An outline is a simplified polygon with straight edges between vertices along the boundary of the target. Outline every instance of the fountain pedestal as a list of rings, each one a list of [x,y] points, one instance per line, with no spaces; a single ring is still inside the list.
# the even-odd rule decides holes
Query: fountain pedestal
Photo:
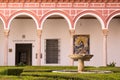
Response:
[[[82,72],[84,69],[84,60],[80,59],[78,59],[78,72]]]
[[[78,72],[83,72],[84,68],[84,61],[90,61],[90,60],[93,56],[94,55],[86,54],[73,54],[69,56],[71,58],[76,61],[78,61]]]

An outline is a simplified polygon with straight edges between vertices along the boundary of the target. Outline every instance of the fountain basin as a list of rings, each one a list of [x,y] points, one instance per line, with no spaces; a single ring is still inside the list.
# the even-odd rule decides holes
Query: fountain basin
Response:
[[[83,59],[85,61],[90,61],[90,59],[94,56],[90,54],[73,54],[68,56],[75,61],[78,61],[78,59]]]
[[[79,73],[83,72],[84,68],[84,61],[90,61],[90,60],[93,56],[94,55],[87,54],[81,53],[83,54],[73,54],[68,56],[75,61],[78,61],[78,72],[81,72]]]

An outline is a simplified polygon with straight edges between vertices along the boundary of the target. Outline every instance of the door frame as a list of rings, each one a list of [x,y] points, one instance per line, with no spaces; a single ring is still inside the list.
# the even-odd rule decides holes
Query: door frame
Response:
[[[17,52],[17,45],[26,45],[27,46],[28,44],[30,51],[30,64],[29,64],[31,67],[32,63],[32,43],[15,43],[15,65],[18,65],[17,60],[17,56],[19,56]],[[24,48],[23,49],[24,51]]]

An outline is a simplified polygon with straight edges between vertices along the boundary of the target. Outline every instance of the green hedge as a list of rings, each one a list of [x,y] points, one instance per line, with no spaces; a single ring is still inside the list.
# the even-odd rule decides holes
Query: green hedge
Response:
[[[7,71],[7,75],[14,75],[19,76],[23,71],[23,69],[18,69],[20,68],[16,69],[8,69]]]
[[[23,72],[52,72],[54,70],[48,69],[24,69]]]
[[[55,70],[77,70],[77,67],[75,66],[27,66],[23,67],[0,67],[0,80],[120,80],[120,67],[89,67],[91,66],[85,67],[85,70],[106,70],[110,71],[109,70],[114,72],[116,73],[104,74],[87,74],[71,73],[53,73],[50,71]],[[6,73],[10,75],[7,76],[4,76]],[[20,72],[25,71],[22,73]],[[10,76],[13,75],[15,76]]]
[[[43,70],[47,69],[52,70],[72,70],[70,69],[74,70],[77,69],[77,66],[28,66],[24,67],[25,70],[30,69],[28,70],[32,69],[30,70],[35,69],[42,69],[40,70],[44,69]]]
[[[72,79],[77,79],[81,80],[81,78],[79,77],[77,77],[73,74],[65,74],[57,73],[53,73],[49,72],[48,74],[48,72],[44,72],[40,73],[40,72],[31,73],[27,72],[24,72],[20,75],[23,76],[30,76],[39,77],[52,78],[54,80],[63,79],[67,80],[66,79],[74,80]]]
[[[42,73],[37,72],[33,73],[25,72],[20,75],[24,76],[28,76],[41,77],[52,78],[54,80],[59,80],[57,79],[61,80],[59,79],[72,80],[120,80],[120,73],[116,73],[106,74],[87,74],[73,73],[52,73],[48,72],[50,73],[46,72]]]
[[[65,79],[58,79],[45,77],[38,77],[26,76],[0,76],[0,80],[67,80]]]
[[[0,75],[7,75],[7,68],[5,67],[0,67]]]
[[[1,70],[0,73],[0,75],[7,75],[7,70]]]

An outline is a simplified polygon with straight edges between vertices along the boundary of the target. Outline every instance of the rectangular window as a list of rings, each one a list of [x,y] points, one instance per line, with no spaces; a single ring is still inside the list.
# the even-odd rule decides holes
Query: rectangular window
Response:
[[[46,42],[46,63],[49,64],[58,64],[59,60],[58,62],[59,58],[59,47],[58,43],[59,45],[59,40],[57,39],[47,39]]]

